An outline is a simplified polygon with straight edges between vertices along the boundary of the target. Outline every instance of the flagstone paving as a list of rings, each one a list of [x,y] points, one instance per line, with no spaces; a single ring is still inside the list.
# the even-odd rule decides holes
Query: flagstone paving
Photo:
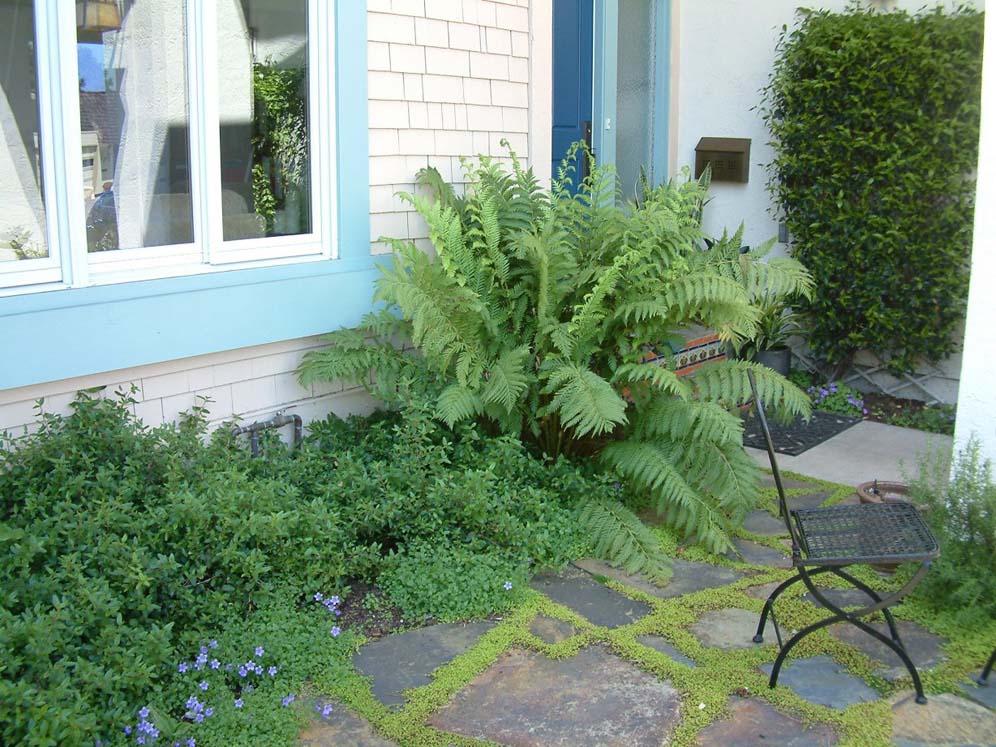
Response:
[[[353,664],[360,673],[372,678],[372,691],[375,697],[386,705],[402,705],[405,701],[403,690],[428,685],[432,672],[475,644],[484,633],[494,626],[494,622],[485,621],[467,624],[442,624],[387,636],[364,646],[353,656]]]
[[[744,577],[742,573],[707,563],[686,561],[678,558],[672,560],[672,576],[667,582],[659,584],[650,581],[641,576],[633,576],[602,561],[591,559],[576,561],[575,566],[597,576],[602,576],[629,586],[652,596],[664,599],[672,598],[709,588],[723,587]]]
[[[789,658],[783,665],[779,673],[778,685],[788,687],[801,697],[813,703],[833,708],[841,709],[858,702],[869,702],[879,699],[878,693],[867,685],[859,678],[853,675],[829,656],[822,655],[809,658],[799,659]],[[765,663],[760,669],[769,676],[773,668],[773,663]]]
[[[713,647],[728,650],[752,648],[758,645],[752,641],[758,622],[758,613],[738,608],[728,608],[705,613],[691,628],[692,632],[704,646]]]
[[[947,693],[929,696],[927,705],[916,705],[913,692],[898,693],[891,700],[893,715],[893,743],[899,747],[983,747],[996,745],[996,713],[966,699]]]
[[[654,649],[664,654],[670,658],[681,663],[694,668],[698,666],[695,661],[686,656],[661,636],[649,635],[636,637],[637,642]]]
[[[535,635],[547,644],[555,644],[572,637],[577,634],[577,630],[573,626],[566,622],[543,615],[538,615],[530,625],[529,629],[531,633]]]
[[[533,588],[541,592],[553,600],[569,608],[597,625],[611,629],[632,623],[649,613],[650,609],[646,604],[628,598],[593,579],[585,572],[577,569],[570,568],[558,575],[545,575],[537,577],[532,584]]]
[[[756,535],[770,536],[786,535],[788,531],[784,522],[780,517],[764,510],[758,510],[750,513],[745,517],[743,524],[744,529]]]
[[[985,686],[981,686],[973,680],[971,680],[961,683],[960,687],[967,696],[992,710],[996,710],[996,676],[990,674],[990,684]]]
[[[740,538],[734,538],[733,543],[740,555],[743,562],[753,565],[760,565],[787,569],[791,567],[791,559],[787,551],[782,551],[753,541]]]
[[[299,736],[299,747],[399,747],[396,743],[385,740],[376,734],[370,724],[338,704],[334,704],[334,709],[329,718],[314,722]]]
[[[836,735],[828,726],[818,724],[806,726],[800,721],[784,714],[762,701],[735,697],[729,701],[731,715],[712,724],[699,734],[697,744],[703,747],[790,747],[831,747],[838,742]]]
[[[429,720],[438,729],[480,739],[488,739],[513,747],[576,747],[580,745],[604,745],[608,747],[659,747],[679,722],[679,696],[674,687],[617,657],[601,646],[592,646],[565,660],[552,660],[535,652],[512,649],[458,693],[451,702]]]
[[[830,627],[830,634],[840,640],[857,648],[879,664],[879,673],[888,680],[893,681],[908,675],[908,671],[898,656],[886,645],[851,624],[838,624]],[[947,640],[931,633],[916,623],[899,620],[897,626],[902,641],[915,666],[920,670],[929,670],[946,660],[941,647]],[[888,628],[885,623],[872,623],[871,627],[888,636]]]

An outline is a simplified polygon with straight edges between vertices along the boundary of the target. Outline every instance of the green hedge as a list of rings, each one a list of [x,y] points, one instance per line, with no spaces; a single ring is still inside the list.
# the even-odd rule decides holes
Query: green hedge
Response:
[[[979,128],[983,19],[980,13],[965,9],[947,15],[938,9],[913,16],[902,12],[881,13],[854,8],[844,13],[800,10],[796,26],[783,28],[774,69],[764,96],[762,112],[772,134],[775,153],[769,187],[792,235],[792,252],[815,276],[818,291],[805,308],[810,312],[809,341],[818,356],[843,369],[858,350],[867,349],[887,360],[892,371],[912,370],[919,358],[937,362],[957,350],[952,334],[965,314]]]

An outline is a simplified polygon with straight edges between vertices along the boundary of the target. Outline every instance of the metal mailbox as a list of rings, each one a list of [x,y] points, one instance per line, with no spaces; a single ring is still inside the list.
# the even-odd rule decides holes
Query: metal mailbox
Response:
[[[744,183],[748,182],[749,172],[750,138],[728,138],[702,137],[696,146],[695,177],[699,178],[709,163],[712,167],[712,182],[735,182]]]

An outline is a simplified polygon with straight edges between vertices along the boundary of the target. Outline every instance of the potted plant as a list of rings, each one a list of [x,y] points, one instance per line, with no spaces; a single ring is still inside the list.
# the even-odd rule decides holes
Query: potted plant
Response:
[[[767,366],[784,376],[788,376],[790,370],[791,352],[788,346],[788,338],[799,331],[799,326],[795,312],[778,297],[770,294],[765,294],[756,302],[761,312],[755,336],[741,347],[741,357],[748,360],[753,360]]]

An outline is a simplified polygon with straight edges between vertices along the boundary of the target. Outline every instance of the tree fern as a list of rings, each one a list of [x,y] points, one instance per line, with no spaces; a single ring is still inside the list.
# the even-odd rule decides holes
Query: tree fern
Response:
[[[490,431],[522,438],[550,456],[595,456],[602,467],[623,477],[631,493],[644,495],[672,527],[718,552],[729,547],[729,530],[758,501],[758,469],[744,450],[738,408],[751,399],[746,370],[754,370],[764,402],[785,413],[808,413],[808,398],[770,370],[738,361],[705,364],[691,377],[679,378],[673,370],[644,360],[693,325],[708,325],[734,344],[753,335],[758,319],[757,290],[763,287],[806,294],[811,286],[803,269],[791,260],[762,261],[769,245],[741,255],[739,230],[705,250],[700,221],[706,183],[687,179],[643,189],[639,201],[621,207],[620,188],[611,169],[595,167],[585,146],[577,145],[557,173],[552,190],[544,190],[513,154],[511,171],[488,158],[466,163],[467,189],[460,195],[431,168],[420,171],[418,181],[432,196],[402,195],[426,221],[437,258],[431,259],[405,239],[387,239],[395,255],[376,283],[376,298],[387,306],[356,329],[333,333],[329,348],[307,354],[300,371],[302,382],[341,380],[358,383],[390,404],[405,396],[425,398],[439,420],[453,428],[476,420]],[[622,504],[588,501],[581,515],[592,528],[597,550],[628,569],[656,575],[664,569],[654,538]],[[579,160],[589,159],[589,176],[579,181]],[[417,348],[417,356],[400,352],[404,344]]]
[[[667,557],[663,555],[659,541],[637,516],[618,501],[591,499],[582,499],[578,521],[586,527],[590,536],[593,551],[596,556],[608,560],[631,574],[640,574],[659,582],[667,582],[671,576],[671,569]]]

